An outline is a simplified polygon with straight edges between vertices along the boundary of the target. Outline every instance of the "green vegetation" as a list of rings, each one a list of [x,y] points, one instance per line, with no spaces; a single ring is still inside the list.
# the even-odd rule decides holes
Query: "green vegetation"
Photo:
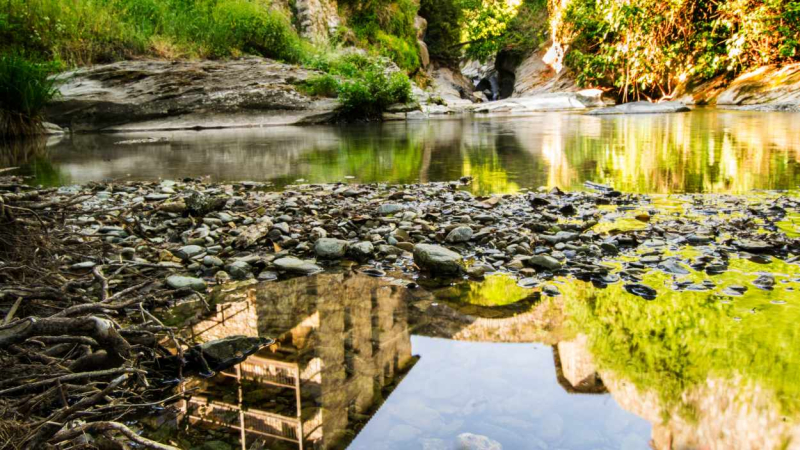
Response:
[[[250,54],[268,57],[321,70],[326,73],[308,80],[305,86],[311,95],[342,97],[344,115],[375,117],[389,104],[409,101],[410,83],[406,74],[385,74],[388,63],[378,56],[384,55],[409,72],[420,66],[414,22],[418,6],[412,0],[368,2],[344,2],[342,7],[349,11],[349,22],[369,56],[342,55],[340,51],[326,47],[315,47],[298,37],[287,15],[272,6],[268,0],[10,0],[0,7],[0,53],[14,54],[23,51],[33,60],[56,61],[62,68],[140,56],[156,56],[170,59],[185,58],[222,58]],[[44,66],[24,62],[21,58],[9,56],[2,69],[7,72],[14,66],[25,71],[24,76],[4,79],[6,93],[3,110],[18,111],[17,103],[32,104],[22,112],[35,120],[40,109],[52,95],[52,86],[46,83]],[[23,83],[27,86],[9,86],[9,82]]]
[[[426,41],[432,57],[452,66],[456,65],[461,58],[465,56],[472,59],[485,60],[494,56],[500,51],[508,50],[526,53],[536,49],[546,40],[547,28],[547,0],[524,0],[518,1],[496,0],[422,0],[420,4],[420,14],[429,21]]]
[[[0,137],[25,135],[35,133],[40,126],[42,112],[45,106],[57,93],[56,81],[48,78],[53,69],[52,65],[32,62],[21,56],[13,54],[0,55]]]
[[[734,76],[745,70],[762,65],[800,60],[800,0],[770,0],[759,2],[740,0],[725,2],[705,0],[685,0],[670,2],[651,0],[635,0],[628,2],[609,0],[572,0],[563,15],[556,39],[570,46],[566,62],[576,73],[579,82],[583,85],[616,87],[621,98],[659,97],[671,94],[676,85],[687,80],[702,81],[721,75]]]
[[[339,97],[341,104],[341,114],[344,119],[361,118],[372,119],[379,118],[381,114],[388,106],[398,103],[407,103],[412,100],[410,79],[402,72],[387,70],[387,62],[380,59],[353,52],[342,54],[324,55],[311,62],[311,66],[327,73],[325,75],[313,77],[301,85],[301,89],[310,94],[320,96]]]
[[[367,48],[374,48],[378,53],[391,59],[401,68],[410,73],[419,68],[420,64],[419,50],[417,43],[417,32],[414,25],[414,21],[418,11],[418,4],[413,0],[339,0],[339,7],[344,10],[344,16],[348,18],[348,24],[353,31],[361,46]]]
[[[81,0],[9,0],[0,9],[5,9],[0,17],[0,33],[6,50],[23,48],[43,58],[59,60],[69,65],[78,65],[115,60],[140,55],[152,55],[170,58],[189,57],[216,58],[251,53],[291,62],[300,61],[307,49],[293,29],[288,18],[278,11],[269,8],[269,2],[262,0]]]

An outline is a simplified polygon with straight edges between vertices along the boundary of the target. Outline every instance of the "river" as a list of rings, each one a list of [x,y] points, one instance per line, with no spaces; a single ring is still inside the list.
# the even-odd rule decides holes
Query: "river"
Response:
[[[71,184],[105,179],[138,180],[208,176],[212,181],[271,181],[277,189],[296,182],[408,183],[455,180],[463,176],[472,176],[474,193],[513,193],[523,188],[558,187],[565,190],[581,189],[587,180],[611,185],[622,191],[645,193],[679,193],[683,192],[742,193],[757,189],[794,189],[800,182],[800,113],[772,113],[702,110],[684,114],[600,117],[571,113],[543,113],[524,117],[451,119],[337,126],[324,126],[121,134],[77,135],[36,151],[26,151],[20,163],[43,184]],[[123,144],[119,142],[151,138],[162,140],[156,143]]]
[[[683,277],[651,270],[644,281],[668,291],[651,303],[625,293],[621,285],[595,286],[569,279],[556,279],[562,295],[551,299],[535,294],[505,275],[491,275],[484,281],[408,290],[403,274],[376,279],[348,271],[243,286],[223,294],[213,308],[183,330],[187,339],[211,339],[233,335],[265,336],[277,341],[228,373],[192,383],[193,399],[181,403],[181,416],[196,425],[177,433],[153,428],[150,433],[190,448],[229,450],[267,442],[267,448],[426,449],[759,449],[800,447],[800,267],[796,263],[737,259],[722,276],[693,270]],[[141,180],[206,177],[212,181],[261,181],[278,190],[299,183],[416,183],[473,177],[468,188],[475,194],[512,193],[544,187],[580,191],[586,181],[606,184],[624,192],[659,194],[697,193],[758,195],[763,190],[795,191],[800,185],[800,114],[697,110],[687,114],[595,117],[572,113],[535,114],[523,117],[447,119],[376,124],[122,134],[79,135],[20,145],[0,153],[0,167],[15,166],[41,184],[56,186],[110,179]],[[775,276],[776,285],[761,289],[751,283],[765,272]],[[702,249],[691,248],[675,255],[687,259],[702,257]],[[792,215],[786,229],[797,236],[797,217]],[[750,285],[743,293],[732,293],[733,286]],[[713,289],[701,289],[707,279]]]

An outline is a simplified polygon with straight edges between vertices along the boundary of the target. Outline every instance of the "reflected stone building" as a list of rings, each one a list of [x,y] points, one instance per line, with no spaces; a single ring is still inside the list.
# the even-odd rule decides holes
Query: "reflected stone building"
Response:
[[[405,288],[387,285],[373,278],[332,274],[253,286],[228,294],[227,301],[216,305],[216,315],[194,324],[189,332],[202,341],[233,335],[261,336],[276,339],[275,344],[258,352],[229,372],[219,375],[201,387],[202,392],[192,397],[187,406],[189,419],[210,423],[238,431],[248,445],[257,440],[265,440],[276,446],[278,440],[300,448],[342,448],[353,438],[415,361],[411,349]]]

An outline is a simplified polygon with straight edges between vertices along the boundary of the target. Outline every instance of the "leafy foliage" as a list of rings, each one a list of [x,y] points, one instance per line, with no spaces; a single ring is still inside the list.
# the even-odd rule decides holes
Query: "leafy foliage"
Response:
[[[300,87],[312,95],[338,97],[341,104],[340,111],[344,119],[372,119],[379,118],[381,114],[388,106],[398,103],[407,103],[412,100],[411,84],[407,74],[389,69],[389,63],[385,58],[375,57],[359,52],[349,52],[341,54],[331,53],[318,55],[313,61],[309,61],[308,65],[318,70],[325,71],[325,75],[310,78]]]
[[[412,72],[420,66],[419,50],[417,44],[417,34],[414,23],[419,7],[414,0],[343,0],[338,3],[346,12],[348,23],[361,43],[363,47],[372,47],[380,54],[391,59],[400,67],[408,72]]]
[[[510,50],[525,53],[536,49],[546,38],[547,26],[547,0],[526,0],[518,1],[496,0],[421,0],[420,14],[428,20],[428,30],[426,40],[432,57],[450,65],[456,65],[462,56],[474,59],[485,60],[494,56],[501,50]]]
[[[770,0],[766,1],[738,0],[727,2],[704,0],[679,0],[667,2],[655,0],[634,0],[630,2],[611,0],[572,0],[564,13],[556,39],[571,46],[566,63],[577,72],[578,81],[583,85],[615,86],[622,98],[648,96],[665,96],[672,93],[676,85],[688,79],[704,80],[723,74],[733,76],[751,67],[797,60],[800,35],[800,0]]]

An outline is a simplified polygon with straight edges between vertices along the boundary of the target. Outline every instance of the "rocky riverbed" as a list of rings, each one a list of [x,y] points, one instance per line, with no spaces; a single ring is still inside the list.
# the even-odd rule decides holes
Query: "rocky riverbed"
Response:
[[[800,243],[791,220],[798,218],[799,199],[780,193],[761,193],[748,196],[675,195],[653,196],[621,193],[608,186],[587,183],[587,191],[565,193],[558,189],[530,191],[512,195],[476,197],[465,190],[470,178],[452,182],[409,185],[369,185],[347,184],[297,185],[276,193],[261,183],[214,184],[192,179],[178,181],[99,183],[48,190],[45,195],[53,204],[77,198],[86,199],[73,205],[63,224],[79,239],[103,241],[107,250],[102,257],[85,258],[75,254],[59,255],[64,273],[83,271],[114,261],[163,269],[162,285],[179,292],[204,291],[210,286],[234,280],[255,279],[264,281],[306,275],[344,266],[375,276],[403,272],[411,285],[422,280],[444,280],[461,277],[480,278],[491,272],[507,272],[517,277],[521,287],[542,288],[545,295],[559,295],[558,287],[544,283],[557,276],[572,277],[601,286],[621,282],[627,291],[646,299],[654,299],[664,287],[641,284],[641,275],[654,269],[674,276],[673,289],[707,290],[716,288],[711,282],[696,284],[679,279],[691,269],[717,275],[728,270],[730,259],[743,258],[765,264],[777,258],[791,264],[800,261]],[[732,296],[751,288],[771,289],[776,280],[767,272],[752,284],[728,288]]]

